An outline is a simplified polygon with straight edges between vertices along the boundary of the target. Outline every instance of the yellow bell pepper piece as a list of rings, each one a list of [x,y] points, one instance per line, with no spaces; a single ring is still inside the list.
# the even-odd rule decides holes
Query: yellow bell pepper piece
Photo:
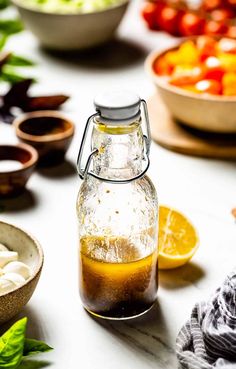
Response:
[[[196,46],[193,41],[186,41],[180,46],[178,50],[174,51],[171,51],[166,54],[166,59],[169,64],[173,66],[180,65],[195,65],[199,63],[199,52]]]
[[[223,78],[222,82],[223,88],[223,95],[230,96],[236,96],[236,73],[232,73],[226,73]]]
[[[221,53],[220,55],[219,53],[218,59],[220,60],[221,64],[227,73],[228,72],[236,72],[236,55],[227,53]]]

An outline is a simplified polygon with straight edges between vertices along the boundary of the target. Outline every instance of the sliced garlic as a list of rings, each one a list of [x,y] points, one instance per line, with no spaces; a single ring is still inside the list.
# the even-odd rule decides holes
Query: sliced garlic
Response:
[[[26,281],[26,279],[30,278],[31,274],[31,270],[29,267],[29,266],[22,262],[18,261],[12,261],[14,262],[10,262],[3,268],[3,272],[6,273],[16,273],[23,277]]]
[[[3,251],[10,251],[8,249],[4,244],[0,243],[0,252]]]
[[[0,253],[0,268],[2,268],[7,264],[12,261],[17,261],[18,257],[18,253],[17,252],[7,251],[3,251],[1,252]]]
[[[16,273],[5,273],[7,274],[3,274],[5,275],[0,278],[11,282],[16,286],[22,285],[25,281],[25,279],[20,275]]]
[[[15,288],[15,284],[12,281],[1,278],[0,279],[0,294],[2,294],[10,291]]]

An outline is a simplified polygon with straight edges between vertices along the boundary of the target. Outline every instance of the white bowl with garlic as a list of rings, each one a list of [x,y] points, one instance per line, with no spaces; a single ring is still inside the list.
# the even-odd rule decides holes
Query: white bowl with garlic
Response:
[[[35,289],[38,282],[43,264],[43,252],[41,246],[33,237],[23,230],[5,222],[0,222],[0,324],[10,319],[20,311],[30,299]]]

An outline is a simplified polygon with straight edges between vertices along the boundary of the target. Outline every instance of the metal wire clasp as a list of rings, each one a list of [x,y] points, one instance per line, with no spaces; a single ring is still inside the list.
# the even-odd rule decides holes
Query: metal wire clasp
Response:
[[[86,179],[87,175],[90,175],[97,179],[102,180],[106,182],[113,183],[128,183],[132,181],[136,180],[144,176],[148,169],[150,165],[150,160],[149,158],[151,142],[151,137],[149,119],[146,101],[142,99],[141,102],[141,107],[143,111],[144,119],[146,126],[146,134],[142,135],[145,143],[145,147],[143,160],[146,164],[144,168],[140,174],[131,178],[122,180],[105,178],[98,175],[89,170],[92,159],[99,151],[96,147],[89,155],[86,164],[84,168],[82,168],[82,164],[83,154],[87,136],[89,131],[91,122],[96,118],[100,118],[100,113],[98,112],[94,114],[89,117],[86,123],[84,132],[82,138],[77,160],[77,168],[79,175],[80,179]]]

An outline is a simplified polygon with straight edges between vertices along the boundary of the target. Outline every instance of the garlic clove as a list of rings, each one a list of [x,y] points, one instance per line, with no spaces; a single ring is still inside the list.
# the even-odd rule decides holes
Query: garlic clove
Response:
[[[10,291],[15,288],[15,284],[12,281],[1,278],[0,279],[0,294],[2,294]]]
[[[10,251],[8,249],[4,244],[0,243],[0,252],[5,251]]]
[[[11,261],[13,262],[9,262],[3,269],[3,272],[6,273],[16,273],[22,276],[25,280],[29,278],[30,278],[31,274],[31,270],[29,267],[29,266],[22,262],[18,261]]]
[[[2,268],[7,264],[12,261],[17,261],[18,257],[18,253],[17,252],[7,251],[3,251],[1,252],[0,253],[0,268]]]
[[[7,274],[3,274],[5,275],[0,278],[11,282],[16,286],[19,286],[23,284],[25,281],[25,279],[20,275],[16,273],[5,273]]]

